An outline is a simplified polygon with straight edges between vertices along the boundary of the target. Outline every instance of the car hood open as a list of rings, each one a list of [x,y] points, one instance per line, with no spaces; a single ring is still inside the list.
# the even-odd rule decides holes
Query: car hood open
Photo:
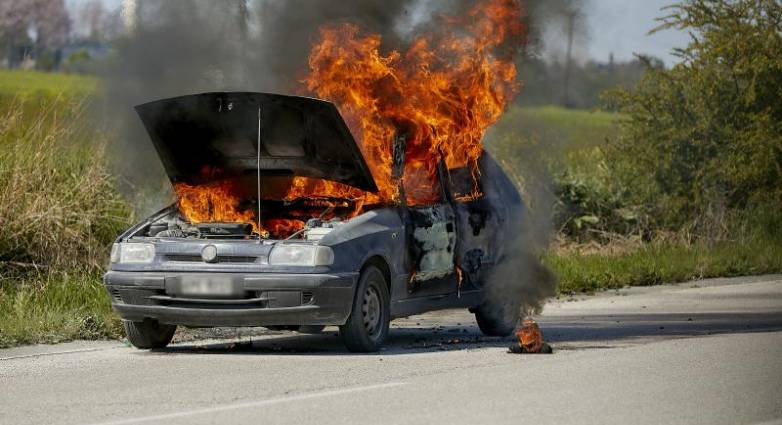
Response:
[[[172,182],[199,184],[205,180],[204,170],[217,169],[227,175],[241,176],[254,175],[258,167],[258,138],[260,133],[260,171],[262,176],[300,176],[320,178],[345,184],[371,192],[377,191],[377,186],[355,141],[335,106],[330,102],[309,98],[263,93],[237,92],[216,92],[183,96],[150,102],[135,107],[149,135]]]

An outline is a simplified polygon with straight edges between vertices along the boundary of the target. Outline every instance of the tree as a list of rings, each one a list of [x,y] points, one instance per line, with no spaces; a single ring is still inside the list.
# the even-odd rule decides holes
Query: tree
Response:
[[[6,46],[9,65],[13,65],[15,61],[16,47],[21,43],[29,42],[28,32],[32,30],[35,35],[35,46],[38,54],[44,49],[55,49],[63,45],[67,39],[70,29],[70,21],[65,7],[64,0],[5,0],[0,3],[0,39]]]
[[[689,221],[700,221],[710,213],[751,208],[761,205],[782,205],[782,55],[782,4],[776,0],[686,0],[667,9],[671,13],[660,19],[660,29],[675,28],[689,31],[692,37],[689,46],[674,50],[682,62],[667,70],[650,64],[636,89],[618,89],[607,96],[608,104],[626,114],[613,153],[618,172],[631,182],[629,195],[644,206],[665,225],[677,226]]]
[[[70,30],[70,19],[66,10],[64,0],[29,0],[33,5],[34,11],[32,25],[37,34],[36,43],[40,48],[51,49],[56,49],[64,45],[67,41]]]
[[[6,58],[10,67],[15,63],[16,47],[18,44],[27,40],[27,30],[34,14],[34,10],[33,3],[28,1],[4,1],[0,3],[0,41],[6,48]]]

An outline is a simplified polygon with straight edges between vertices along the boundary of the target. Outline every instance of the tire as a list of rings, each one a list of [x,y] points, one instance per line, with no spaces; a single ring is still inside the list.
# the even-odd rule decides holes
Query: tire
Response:
[[[296,330],[298,333],[307,334],[320,334],[326,326],[322,325],[301,325],[303,326],[299,326]]]
[[[151,320],[146,320],[142,322],[123,321],[123,325],[125,329],[127,337],[131,344],[137,348],[142,349],[154,349],[166,347],[171,341],[176,330],[176,326],[172,325],[160,324],[159,322]]]
[[[375,352],[381,348],[388,333],[390,318],[390,307],[388,286],[385,276],[376,266],[368,265],[362,272],[360,276],[350,315],[346,323],[339,327],[340,335],[347,349],[352,352]]]
[[[504,337],[511,335],[515,329],[518,323],[520,312],[520,304],[517,300],[487,300],[482,305],[475,309],[475,315],[478,326],[483,334],[487,336]]]

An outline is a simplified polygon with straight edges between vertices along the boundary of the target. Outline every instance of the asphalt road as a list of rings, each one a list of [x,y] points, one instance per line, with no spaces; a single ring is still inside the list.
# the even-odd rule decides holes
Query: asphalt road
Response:
[[[377,355],[346,354],[332,330],[315,336],[279,333],[226,333],[230,340],[182,341],[165,350],[146,353],[116,342],[81,342],[0,350],[0,424],[91,424],[204,423],[317,424],[530,424],[782,424],[782,276],[709,280],[673,286],[629,289],[549,302],[539,321],[545,336],[555,349],[554,355],[507,355],[508,340],[481,337],[470,314],[463,310],[432,313],[394,322],[387,349]]]

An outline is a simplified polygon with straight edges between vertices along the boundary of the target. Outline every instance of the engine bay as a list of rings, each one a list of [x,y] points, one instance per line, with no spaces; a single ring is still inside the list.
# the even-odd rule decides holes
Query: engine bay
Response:
[[[251,209],[251,202],[247,203],[248,208],[244,211],[253,213],[242,216],[246,220],[238,221],[219,219],[221,214],[213,214],[218,220],[203,221],[188,219],[177,203],[150,218],[149,222],[132,235],[138,237],[229,240],[281,240],[285,239],[318,240],[356,215],[360,211],[350,201],[320,200],[273,201],[264,200],[260,202],[260,211],[261,221],[257,219],[258,213]]]

